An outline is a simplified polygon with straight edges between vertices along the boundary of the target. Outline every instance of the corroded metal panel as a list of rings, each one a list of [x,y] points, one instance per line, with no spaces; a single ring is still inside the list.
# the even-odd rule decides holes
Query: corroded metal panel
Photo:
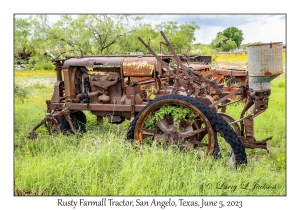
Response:
[[[270,43],[266,44],[252,45],[248,46],[248,66],[249,76],[265,76],[278,75],[282,73],[283,73],[283,68],[282,47],[282,43],[280,42],[278,43]]]
[[[152,76],[156,66],[156,59],[152,57],[128,57],[124,59],[123,64],[123,72],[125,77],[150,77]]]
[[[94,67],[95,65],[112,66],[120,66],[124,57],[107,57],[109,56],[102,57],[98,56],[100,57],[85,57],[71,58],[65,61],[63,66],[65,67],[74,66],[79,66]]]
[[[255,91],[260,90],[270,90],[270,82],[277,76],[283,73],[283,64],[282,47],[282,43],[280,42],[278,43],[272,43],[252,45],[248,46],[248,63],[249,83],[249,87]]]
[[[189,67],[190,70],[196,71],[205,70],[209,70],[210,68],[210,66],[209,65],[205,65],[197,64],[189,63],[191,64],[184,64]]]

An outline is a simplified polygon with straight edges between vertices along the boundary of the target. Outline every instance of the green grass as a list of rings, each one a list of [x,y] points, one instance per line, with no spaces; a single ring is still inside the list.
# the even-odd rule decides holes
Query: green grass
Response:
[[[14,169],[15,195],[157,195],[211,195],[286,195],[286,100],[285,75],[281,75],[272,82],[272,93],[270,97],[268,110],[260,116],[255,119],[255,137],[260,140],[273,135],[273,139],[269,141],[270,154],[260,149],[247,149],[248,161],[248,167],[236,169],[227,165],[228,158],[225,153],[222,159],[216,161],[212,158],[202,159],[193,153],[181,152],[175,149],[164,149],[159,146],[143,146],[128,143],[124,138],[129,124],[128,120],[120,125],[112,125],[106,121],[102,124],[98,124],[95,116],[87,112],[87,131],[83,136],[67,135],[50,136],[45,127],[37,129],[38,138],[34,140],[27,139],[28,133],[45,115],[46,104],[45,100],[51,98],[53,89],[51,81],[55,80],[55,74],[45,74],[43,78],[32,81],[30,76],[26,77],[22,74],[15,73],[15,84],[27,89],[27,96],[23,101],[15,97],[14,112],[15,110],[14,129]],[[235,116],[239,116],[237,110],[242,109],[241,105],[229,107],[228,112]]]

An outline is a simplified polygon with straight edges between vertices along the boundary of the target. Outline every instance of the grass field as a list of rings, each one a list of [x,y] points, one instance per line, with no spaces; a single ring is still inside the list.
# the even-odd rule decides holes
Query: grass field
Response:
[[[212,55],[212,59],[216,65],[219,64],[236,64],[247,65],[248,63],[248,58],[247,54],[243,53],[244,54],[222,54]],[[286,63],[286,51],[283,51],[282,55],[283,61],[283,63]]]
[[[120,125],[109,124],[106,120],[103,124],[98,124],[95,116],[85,111],[88,120],[87,125],[87,132],[82,136],[66,135],[50,136],[44,126],[37,130],[38,136],[36,140],[27,140],[28,132],[45,116],[46,100],[52,98],[53,84],[56,79],[54,71],[15,71],[15,84],[18,88],[15,92],[14,110],[15,114],[14,123],[14,165],[15,195],[162,195],[211,195],[286,195],[286,85],[285,74],[281,75],[271,82],[272,92],[270,97],[268,110],[260,116],[255,119],[255,133],[257,141],[273,135],[273,139],[269,143],[270,151],[269,155],[265,150],[255,149],[246,149],[248,157],[248,167],[236,169],[227,165],[228,158],[225,154],[221,160],[207,159],[200,159],[196,154],[181,152],[175,149],[164,149],[158,146],[146,146],[132,145],[125,140],[125,136],[128,126],[129,120]],[[237,118],[242,105],[237,105],[229,108],[228,112]]]

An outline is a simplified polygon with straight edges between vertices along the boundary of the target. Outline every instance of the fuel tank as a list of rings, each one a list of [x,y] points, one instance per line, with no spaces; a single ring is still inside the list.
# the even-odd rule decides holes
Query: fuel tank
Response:
[[[156,72],[156,67],[157,63],[156,58],[152,57],[143,57],[141,56],[137,57],[126,57],[123,61],[122,65],[124,77],[152,77],[154,73],[155,70]]]

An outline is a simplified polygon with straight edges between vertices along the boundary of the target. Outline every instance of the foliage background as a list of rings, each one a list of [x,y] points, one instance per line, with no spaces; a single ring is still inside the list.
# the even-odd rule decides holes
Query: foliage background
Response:
[[[205,45],[200,43],[195,43],[195,30],[202,28],[194,22],[180,24],[175,21],[168,21],[153,25],[149,23],[144,23],[141,16],[121,15],[95,15],[91,14],[87,15],[61,15],[59,20],[53,23],[49,19],[49,15],[32,15],[27,18],[14,17],[14,22],[15,32],[14,43],[15,63],[20,64],[28,64],[27,69],[45,70],[54,68],[49,59],[64,58],[67,54],[68,56],[89,55],[106,55],[129,54],[148,54],[149,52],[138,39],[139,36],[157,53],[171,54],[169,50],[164,44],[164,40],[160,34],[162,30],[178,54],[199,54],[208,55],[218,51],[234,51],[245,52],[246,48],[245,44],[241,45],[243,38],[243,32],[235,27],[229,27],[222,32],[218,32],[209,45]]]

